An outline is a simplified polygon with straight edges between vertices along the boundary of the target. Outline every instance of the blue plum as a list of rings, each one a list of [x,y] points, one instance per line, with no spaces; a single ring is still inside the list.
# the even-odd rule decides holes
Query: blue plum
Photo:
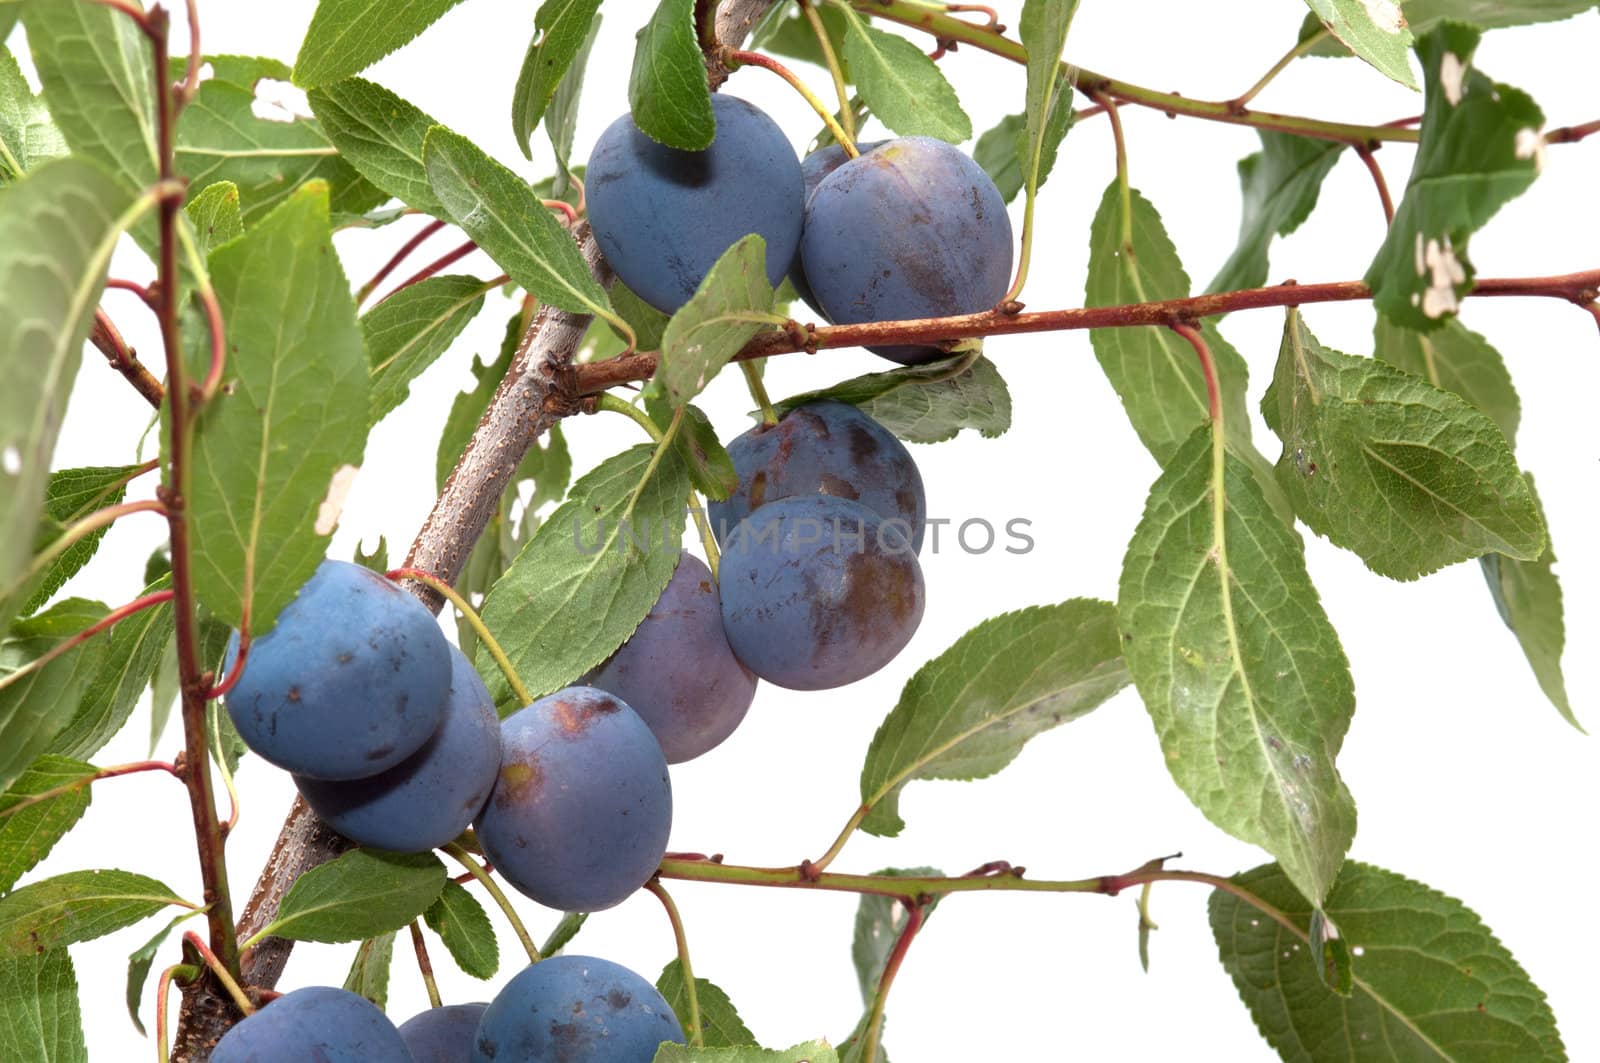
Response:
[[[922,318],[980,312],[996,306],[1010,286],[1013,257],[1012,232],[1004,201],[991,179],[969,156],[945,142],[923,136],[890,141],[836,168],[820,184],[807,202],[801,253],[804,270],[824,315],[839,324]],[[932,346],[873,347],[878,354],[911,365],[943,356]]]
[[[801,168],[805,198],[808,203],[821,181],[851,158],[841,146],[836,143],[814,150],[801,161]],[[817,313],[823,313],[806,277],[801,257],[797,252],[794,264],[789,271],[789,279],[802,299]],[[865,153],[881,145],[885,141],[859,142],[856,147],[860,153]]]
[[[478,1026],[488,1004],[472,1003],[435,1007],[414,1016],[399,1027],[399,1033],[417,1063],[471,1063]]]
[[[266,760],[293,773],[321,779],[356,779],[388,771],[418,751],[443,722],[450,686],[450,648],[434,617],[417,599],[381,575],[349,562],[324,561],[267,633],[254,639],[240,680],[226,698],[226,707],[243,741]],[[237,633],[229,643],[224,669],[231,669],[238,650]]]
[[[509,981],[485,1011],[478,1029],[472,1063],[650,1063],[662,1042],[684,1043],[683,1031],[671,1007],[651,983],[633,971],[609,961],[585,956],[559,955],[529,966]]]
[[[721,542],[753,509],[780,498],[822,494],[857,501],[909,535],[914,549],[920,551],[925,525],[925,493],[920,473],[909,451],[893,434],[853,405],[824,400],[793,409],[775,426],[759,425],[736,438],[727,446],[740,482],[728,499],[708,505],[712,527]]]
[[[746,234],[757,233],[765,240],[768,279],[776,287],[793,262],[799,245],[804,206],[803,182],[798,159],[780,127],[762,111],[746,101],[719,93],[711,100],[717,123],[716,138],[706,151],[686,152],[654,142],[634,125],[631,115],[622,115],[602,133],[589,160],[586,176],[588,214],[596,241],[615,273],[635,294],[662,311],[670,314],[686,303],[720,256]]]
[[[619,904],[649,880],[665,851],[672,819],[671,789],[665,758],[648,725],[632,709],[611,694],[593,687],[570,687],[538,700],[502,722],[502,764],[492,796],[476,821],[477,839],[494,866],[514,887],[537,902],[559,910],[592,912]]]
[[[452,665],[450,690],[444,722],[423,747],[398,766],[370,778],[351,780],[321,780],[295,775],[295,784],[317,815],[336,831],[360,845],[401,852],[418,852],[446,845],[469,827],[487,800],[501,765],[500,726],[493,699],[468,659],[454,646],[448,648]]]
[[[222,1037],[210,1056],[212,1063],[282,1063],[314,1060],[318,1063],[414,1063],[413,1057],[392,1022],[372,1002],[352,992],[332,987],[307,987],[285,994],[238,1023]]]
[[[616,696],[638,713],[654,734],[669,765],[690,760],[719,745],[739,726],[753,701],[758,680],[733,654],[723,628],[720,600],[715,582],[705,563],[685,552],[662,595],[630,639],[587,678],[587,682]]]
[[[724,551],[719,572],[725,630],[736,655],[761,678],[790,689],[827,689],[845,685],[877,671],[904,647],[919,625],[925,604],[923,577],[914,552],[903,533],[858,502],[824,496],[779,499],[757,508],[735,528]]]

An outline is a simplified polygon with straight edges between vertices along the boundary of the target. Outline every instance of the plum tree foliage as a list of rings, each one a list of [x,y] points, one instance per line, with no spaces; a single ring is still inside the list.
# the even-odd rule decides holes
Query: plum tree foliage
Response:
[[[1012,18],[925,0],[662,0],[647,11],[599,0],[543,0],[509,112],[522,153],[543,125],[556,172],[512,168],[361,73],[441,19],[459,0],[320,0],[296,60],[207,53],[203,21],[178,47],[167,9],[135,0],[0,0],[0,683],[0,1056],[63,1063],[86,1060],[71,946],[167,913],[171,921],[130,957],[128,999],[136,1026],[157,965],[156,1054],[183,1060],[881,1060],[890,988],[916,937],[946,894],[1001,890],[1107,894],[1173,880],[1207,885],[1221,962],[1272,1048],[1292,1061],[1566,1060],[1555,1017],[1529,976],[1464,903],[1394,872],[1347,860],[1357,819],[1337,758],[1356,705],[1350,667],[1303,560],[1309,531],[1398,581],[1476,559],[1543,692],[1576,728],[1562,675],[1563,606],[1544,509],[1513,448],[1521,411],[1503,358],[1456,315],[1477,294],[1543,296],[1600,314],[1600,270],[1529,278],[1479,277],[1468,246],[1504,203],[1535,185],[1547,154],[1600,132],[1600,121],[1550,130],[1533,98],[1476,67],[1483,32],[1587,12],[1590,0],[1313,0],[1302,36],[1264,81],[1304,55],[1352,55],[1423,96],[1419,121],[1368,126],[1156,91],[1086,69],[1068,39],[1078,0],[1022,0]],[[673,765],[699,757],[759,712],[760,681],[805,691],[838,688],[882,669],[906,647],[932,595],[918,561],[929,507],[913,444],[1004,433],[1012,400],[984,345],[1014,332],[1083,329],[1159,471],[1124,558],[1116,603],[1077,598],[987,618],[913,674],[864,755],[858,807],[823,856],[776,869],[669,852]],[[900,792],[915,779],[980,779],[1004,769],[1034,734],[1075,720],[1131,685],[1148,710],[1174,783],[1214,825],[1271,858],[1239,873],[1177,869],[1158,858],[1122,874],[1048,880],[999,862],[959,877],[924,868],[852,875],[832,866],[854,833],[898,834]],[[855,962],[866,1006],[856,1028],[786,1050],[761,1048],[722,988],[693,974],[686,930],[665,884],[682,881],[859,893]],[[500,290],[517,295],[503,350],[439,425],[438,504],[400,566],[325,557],[367,435]],[[1244,221],[1238,246],[1207,295],[1195,296],[1157,210],[1131,182],[1119,107],[1256,127],[1263,149],[1240,163]],[[186,790],[200,878],[183,892],[133,870],[30,874],[116,776],[165,771]],[[1304,223],[1338,154],[1393,143],[1416,153],[1396,203],[1373,167],[1391,224],[1363,281],[1265,287],[1272,241]],[[1118,150],[1091,232],[1085,307],[1047,309],[1062,293],[1029,273],[1036,203],[1075,121],[1110,122]],[[160,456],[117,466],[51,469],[73,381],[90,344],[156,414]],[[248,754],[295,774],[298,802],[248,903],[229,884],[224,856]],[[600,957],[561,954],[587,918],[645,889],[661,900],[679,950],[656,983]],[[601,16],[641,20],[629,75],[630,112],[609,120],[588,160],[571,158],[586,69]],[[123,521],[155,518],[168,530],[132,601],[113,607],[60,592]],[[773,402],[761,372],[764,358],[856,345],[902,365]],[[1008,59],[1026,67],[1021,109],[977,137],[943,65]],[[472,977],[496,978],[500,946],[481,897],[501,908],[530,962],[471,1005],[438,999],[424,927]],[[150,689],[159,728],[176,702],[185,745],[174,760],[101,767],[92,762]],[[606,411],[630,417],[650,438],[574,478],[559,420]],[[1274,306],[1287,314],[1275,373],[1255,392],[1215,319]],[[357,944],[347,985],[272,991],[294,940]],[[1301,307],[1369,300],[1380,316],[1371,354],[1325,348]],[[812,105],[821,128],[785,129],[738,94],[752,66],[780,75]],[[759,422],[725,444],[693,400],[735,362]],[[408,932],[434,1007],[398,1025],[382,1012],[397,934]],[[159,319],[161,357],[140,361],[101,302],[109,287],[132,290]],[[399,248],[384,272],[352,290],[329,240],[345,228]],[[252,110],[261,79],[295,80],[316,114],[271,123]],[[398,271],[427,235],[455,227],[469,242],[410,275]],[[501,884],[562,915],[539,948]],[[125,236],[151,259],[144,279],[107,277],[112,251]],[[445,272],[474,248],[505,272],[491,278]],[[833,83],[826,102],[781,60],[813,62]],[[1251,401],[1282,444],[1275,461],[1249,435]],[[432,615],[448,600],[461,618],[457,650]],[[428,219],[402,247],[388,229],[410,213]],[[25,48],[43,90],[35,94],[15,57]]]

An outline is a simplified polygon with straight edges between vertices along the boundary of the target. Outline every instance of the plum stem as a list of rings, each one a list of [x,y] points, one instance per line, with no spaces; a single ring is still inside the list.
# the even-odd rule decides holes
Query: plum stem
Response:
[[[456,842],[442,848],[446,853],[463,865],[486,890],[510,923],[531,963],[536,964],[542,959],[525,926],[507,897],[487,871],[480,865]]]
[[[723,61],[731,70],[743,66],[756,66],[770,71],[780,76],[801,95],[823,121],[831,133],[848,155],[853,159],[859,155],[852,136],[846,133],[839,120],[804,82],[801,78],[776,60],[759,53],[725,48],[722,54]]]
[[[608,412],[620,414],[632,420],[648,434],[652,442],[659,444],[663,437],[663,432],[648,415],[647,413],[631,403],[609,394],[601,395],[596,405],[596,412]]]
[[[479,614],[464,597],[448,583],[431,574],[416,568],[402,567],[388,571],[385,576],[392,580],[409,579],[427,586],[450,602],[464,617],[499,668],[520,705],[530,704],[533,700],[508,657]]]
[[[695,489],[691,487],[689,494],[689,508],[705,553],[708,567],[714,582],[720,577],[720,550],[708,519],[706,506]]]
[[[172,981],[176,979],[183,983],[191,982],[198,978],[202,969],[192,964],[175,964],[164,969],[160,974],[157,981],[155,1020],[155,1034],[157,1049],[158,1063],[168,1063],[169,1058],[167,1001]]]
[[[848,140],[840,142],[853,144],[857,135],[850,95],[843,72],[843,67],[837,55],[826,27],[812,0],[800,0],[799,7],[812,29],[833,82],[839,105],[838,120]]]
[[[213,952],[204,940],[194,930],[183,934],[183,942],[195,950],[212,974],[224,988],[240,1012],[247,1017],[253,1014],[257,1009],[226,967]]]
[[[1356,151],[1372,177],[1386,220],[1386,225],[1392,225],[1395,217],[1395,208],[1385,176],[1375,157],[1374,147],[1368,145],[1357,146]]]
[[[687,1033],[691,1047],[704,1048],[704,1038],[696,982],[690,957],[685,928],[678,909],[671,896],[655,877],[644,887],[657,897],[665,910],[672,928],[685,989],[688,1011]]]
[[[764,423],[769,426],[778,425],[780,418],[765,387],[761,371],[753,359],[739,362],[750,395],[759,407]]]
[[[418,967],[432,1008],[442,1007],[442,1000],[436,981],[425,941],[418,921],[414,918],[408,926]]]

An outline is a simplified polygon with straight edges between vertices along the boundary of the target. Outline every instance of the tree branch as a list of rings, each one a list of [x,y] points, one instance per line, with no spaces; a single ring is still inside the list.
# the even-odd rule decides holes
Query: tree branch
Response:
[[[90,339],[94,346],[104,354],[112,368],[122,375],[151,406],[159,409],[164,395],[163,385],[136,357],[134,352],[127,345],[119,331],[104,310],[97,310]]]

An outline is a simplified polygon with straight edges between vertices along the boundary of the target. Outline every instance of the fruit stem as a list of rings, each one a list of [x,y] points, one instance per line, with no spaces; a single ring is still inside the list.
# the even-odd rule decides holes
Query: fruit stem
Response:
[[[857,808],[827,851],[817,860],[807,864],[808,869],[815,872],[822,872],[836,859],[854,833],[860,826],[871,810],[871,804],[865,802]]]
[[[155,1034],[158,1063],[168,1063],[169,1058],[167,1001],[171,984],[174,979],[187,983],[199,977],[201,969],[191,964],[175,964],[164,969],[158,977],[155,1019]]]
[[[644,887],[657,897],[665,910],[673,931],[682,975],[684,981],[688,1010],[688,1027],[686,1031],[691,1047],[704,1048],[704,1040],[696,982],[691,962],[685,930],[679,911],[670,895],[657,879],[653,879]]]
[[[765,388],[760,368],[756,365],[754,360],[746,360],[739,363],[749,391],[761,412],[764,423],[769,426],[777,425],[780,419]]]
[[[706,505],[692,486],[689,495],[689,508],[704,550],[707,556],[706,561],[714,582],[719,578],[720,564],[720,551],[713,530],[710,525]]]
[[[1178,322],[1170,326],[1173,331],[1188,341],[1195,351],[1204,374],[1207,388],[1209,416],[1218,431],[1223,428],[1223,414],[1220,402],[1220,391],[1217,370],[1209,346],[1202,333],[1193,324]]]
[[[802,80],[785,66],[772,58],[759,53],[724,48],[722,55],[724,63],[731,70],[746,65],[757,66],[777,74],[790,84],[806,101],[821,118],[831,133],[852,159],[859,155],[852,136],[847,134],[840,121]],[[844,108],[848,112],[848,100]]]
[[[257,1009],[228,970],[215,955],[201,936],[192,930],[184,934],[182,941],[196,951],[212,974],[224,988],[242,1014],[247,1017],[253,1014]]]
[[[853,110],[841,63],[836,53],[825,25],[812,0],[800,0],[799,7],[812,28],[832,79],[839,102],[838,120],[850,142],[853,146],[856,135]]]
[[[420,926],[417,920],[413,919],[408,925],[419,970],[432,1008],[442,1007],[442,1000],[436,982],[431,962]]]
[[[1228,102],[1237,110],[1243,110],[1274,80],[1296,60],[1307,54],[1331,36],[1325,27],[1300,42],[1286,53],[1253,85],[1242,94]]]
[[[1384,173],[1376,160],[1373,148],[1369,144],[1356,147],[1356,152],[1372,176],[1386,219],[1386,225],[1392,225],[1395,215],[1395,208]]]
[[[664,433],[647,414],[636,406],[606,392],[600,396],[596,405],[596,412],[603,411],[621,414],[638,424],[649,436],[653,443],[660,444]]]
[[[462,595],[446,582],[431,574],[415,568],[398,568],[385,573],[390,580],[409,579],[429,587],[449,601],[467,621],[502,673],[521,706],[526,706],[533,700],[508,657],[478,613]]]
[[[907,917],[903,928],[885,964],[875,995],[867,1027],[863,1034],[864,1045],[861,1057],[864,1063],[874,1063],[878,1057],[886,1002],[896,976],[912,942],[923,924],[925,912],[922,902],[907,904]]]
[[[511,925],[532,964],[540,963],[541,957],[526,928],[507,897],[485,869],[480,865],[456,842],[444,847],[443,851],[462,864],[485,889],[501,910]]]

